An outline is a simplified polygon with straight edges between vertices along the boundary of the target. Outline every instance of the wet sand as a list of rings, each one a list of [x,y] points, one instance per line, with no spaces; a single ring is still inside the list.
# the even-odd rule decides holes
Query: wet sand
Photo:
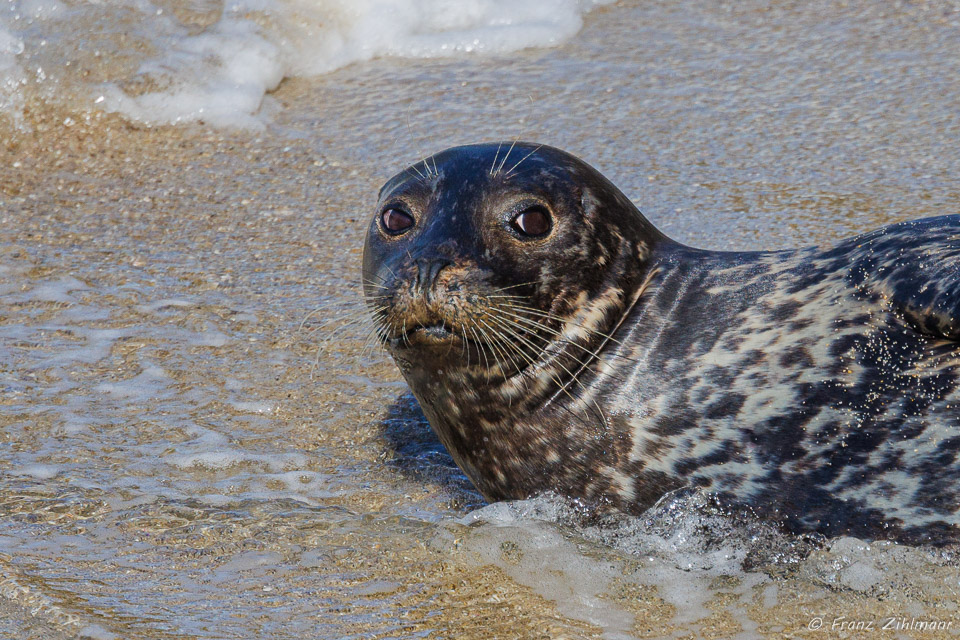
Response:
[[[667,517],[661,547],[648,532],[592,531],[556,514],[557,503],[515,519],[484,510],[473,525],[460,520],[483,503],[434,441],[392,364],[366,345],[363,327],[336,328],[355,311],[361,243],[379,184],[404,165],[445,146],[518,137],[563,147],[589,160],[631,196],[654,223],[682,242],[712,248],[769,249],[824,242],[900,220],[959,211],[960,17],[945,6],[920,3],[881,13],[877,5],[622,3],[595,11],[575,40],[555,49],[438,61],[376,60],[315,78],[285,81],[272,96],[281,107],[262,131],[221,131],[203,127],[143,127],[114,116],[78,114],[70,103],[34,102],[25,117],[32,131],[4,131],[0,205],[0,633],[15,637],[163,638],[356,637],[543,638],[658,637],[862,637],[866,631],[836,625],[903,618],[951,623],[948,629],[875,631],[883,637],[955,637],[960,631],[960,570],[955,550],[935,551],[842,539],[811,542],[797,558],[784,551],[804,543],[763,530],[753,543],[740,524],[691,507]]]

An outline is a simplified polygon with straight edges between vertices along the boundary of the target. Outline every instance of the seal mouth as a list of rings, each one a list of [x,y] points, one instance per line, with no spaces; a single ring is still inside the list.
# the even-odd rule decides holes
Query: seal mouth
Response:
[[[402,334],[390,339],[391,344],[396,347],[448,345],[462,340],[461,336],[452,332],[443,322],[425,325],[417,325],[408,329]]]

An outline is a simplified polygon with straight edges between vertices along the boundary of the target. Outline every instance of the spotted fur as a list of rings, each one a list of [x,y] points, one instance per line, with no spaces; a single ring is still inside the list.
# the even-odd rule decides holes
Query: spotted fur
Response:
[[[588,165],[557,149],[517,143],[511,150],[522,163],[510,172],[491,172],[507,145],[478,145],[448,150],[429,159],[430,179],[407,170],[386,184],[377,207],[404,206],[413,213],[418,225],[407,237],[387,238],[374,220],[365,248],[366,296],[387,308],[378,320],[383,338],[437,434],[462,469],[489,500],[521,498],[550,489],[640,513],[670,489],[698,486],[800,531],[939,543],[960,537],[960,215],[898,223],[829,247],[773,252],[713,252],[686,247],[660,234],[613,185]],[[548,207],[555,219],[555,232],[538,244],[511,237],[502,224],[511,211],[531,199]],[[529,333],[484,340],[482,328],[508,322],[497,296],[512,290],[530,311]],[[441,338],[409,341],[408,328],[436,325]],[[434,279],[424,285],[422,273],[441,260]]]

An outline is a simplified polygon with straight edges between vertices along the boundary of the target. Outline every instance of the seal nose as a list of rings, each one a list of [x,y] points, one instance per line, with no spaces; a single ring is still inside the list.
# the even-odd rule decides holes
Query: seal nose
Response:
[[[441,270],[453,263],[450,259],[439,257],[437,258],[422,258],[415,260],[417,271],[416,279],[414,285],[414,290],[429,299]]]

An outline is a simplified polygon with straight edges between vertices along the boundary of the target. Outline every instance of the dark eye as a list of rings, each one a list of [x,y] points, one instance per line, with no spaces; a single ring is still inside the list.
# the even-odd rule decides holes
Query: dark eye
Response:
[[[414,220],[411,215],[399,209],[393,208],[387,208],[381,215],[381,221],[384,228],[388,233],[398,235],[413,226]]]
[[[525,209],[515,216],[510,223],[513,228],[522,235],[532,237],[537,237],[545,234],[551,230],[551,222],[550,215],[544,207],[538,206],[533,206]]]

